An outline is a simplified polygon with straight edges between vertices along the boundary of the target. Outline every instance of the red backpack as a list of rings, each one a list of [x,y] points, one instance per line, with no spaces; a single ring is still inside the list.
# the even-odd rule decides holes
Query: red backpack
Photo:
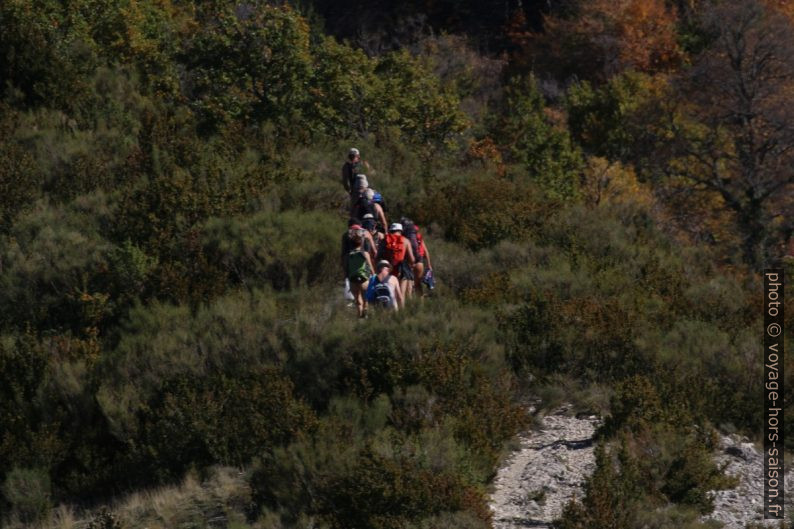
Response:
[[[406,251],[404,241],[403,234],[390,233],[385,235],[385,257],[390,263],[394,267],[404,260]]]

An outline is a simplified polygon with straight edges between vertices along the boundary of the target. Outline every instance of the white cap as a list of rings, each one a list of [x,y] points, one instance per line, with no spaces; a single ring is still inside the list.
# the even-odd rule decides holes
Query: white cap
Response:
[[[403,227],[402,224],[398,223],[392,223],[389,228],[389,232],[398,231],[403,231]]]
[[[362,220],[370,219],[374,219],[374,215],[370,213],[366,213],[362,218]]]
[[[356,148],[351,148],[349,151],[348,155],[351,156],[351,155],[356,156],[360,154],[359,150]]]

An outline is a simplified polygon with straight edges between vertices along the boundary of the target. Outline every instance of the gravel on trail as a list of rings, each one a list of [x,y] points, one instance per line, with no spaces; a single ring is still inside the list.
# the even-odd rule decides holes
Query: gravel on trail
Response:
[[[539,419],[539,427],[519,435],[520,447],[507,457],[494,480],[494,489],[489,502],[493,515],[493,529],[550,528],[553,520],[559,518],[565,506],[571,499],[584,497],[584,481],[595,469],[593,434],[602,421],[596,416],[579,417],[567,416],[569,406],[564,406]],[[724,529],[744,529],[748,523],[763,524],[763,527],[777,527],[778,523],[772,520],[763,521],[763,463],[761,451],[746,439],[735,435],[720,436],[720,445],[714,456],[718,465],[725,465],[726,474],[740,477],[740,481],[736,488],[709,492],[714,498],[714,511],[702,517],[702,521],[713,520],[724,523]],[[794,484],[794,468],[786,468],[785,490],[791,491]],[[786,498],[786,518],[790,521],[794,504],[789,502],[790,491]]]

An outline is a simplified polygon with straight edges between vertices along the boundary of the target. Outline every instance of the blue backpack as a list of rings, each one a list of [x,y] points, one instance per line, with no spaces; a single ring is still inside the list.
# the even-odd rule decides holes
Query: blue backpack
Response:
[[[387,208],[384,200],[381,194],[381,193],[377,192],[374,192],[372,201],[379,204],[385,213],[387,210]]]
[[[392,305],[392,296],[391,291],[388,286],[388,279],[384,282],[379,281],[375,274],[370,280],[367,291],[366,296],[367,301],[382,307],[387,308]]]

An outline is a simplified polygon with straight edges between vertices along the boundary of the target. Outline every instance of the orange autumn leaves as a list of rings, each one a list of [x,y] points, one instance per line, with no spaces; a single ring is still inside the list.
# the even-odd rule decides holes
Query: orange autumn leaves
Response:
[[[514,22],[508,35],[514,38],[515,51],[512,58],[515,65],[520,66],[542,65],[558,72],[564,78],[575,72],[577,76],[602,81],[625,70],[635,70],[650,73],[669,71],[681,63],[684,54],[678,43],[676,29],[678,19],[676,11],[663,0],[590,0],[579,2],[571,13],[544,17],[544,29],[542,33],[530,35],[516,31]]]

